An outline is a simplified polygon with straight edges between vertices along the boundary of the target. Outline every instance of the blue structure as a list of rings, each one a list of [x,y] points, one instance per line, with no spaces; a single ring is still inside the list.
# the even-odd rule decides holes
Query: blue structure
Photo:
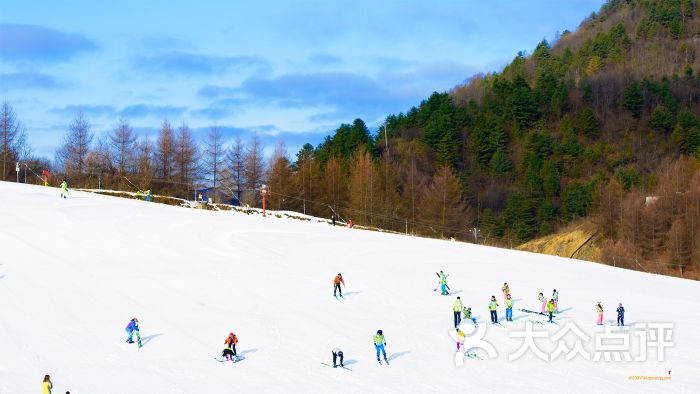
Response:
[[[213,188],[209,187],[209,188],[196,189],[196,197],[197,201],[203,201],[208,202],[210,197],[214,201],[218,203],[227,204],[235,206],[241,206],[241,204],[237,197],[228,193],[220,188],[216,189],[215,192]]]

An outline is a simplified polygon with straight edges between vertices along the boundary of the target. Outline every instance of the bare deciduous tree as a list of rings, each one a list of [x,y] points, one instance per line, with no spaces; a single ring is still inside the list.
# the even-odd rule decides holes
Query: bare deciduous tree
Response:
[[[210,183],[213,191],[212,195],[215,202],[218,202],[218,195],[217,191],[221,181],[221,173],[223,170],[223,164],[225,152],[223,145],[223,135],[219,126],[215,125],[211,127],[207,137],[206,146],[204,153],[205,174],[207,179]]]
[[[136,135],[126,119],[120,119],[118,123],[109,138],[111,144],[112,156],[119,175],[122,175],[130,172],[132,165],[134,152],[136,145]]]
[[[260,200],[259,191],[265,172],[265,168],[262,143],[257,135],[254,135],[251,139],[246,149],[244,163],[245,161],[244,174],[245,184],[244,182],[245,191],[243,195],[245,203],[252,205],[257,205],[258,201]]]
[[[67,133],[64,137],[63,145],[59,150],[57,156],[64,168],[64,172],[68,175],[81,179],[87,168],[87,159],[91,144],[93,139],[93,135],[90,130],[90,125],[87,119],[82,112],[78,112],[70,125]]]

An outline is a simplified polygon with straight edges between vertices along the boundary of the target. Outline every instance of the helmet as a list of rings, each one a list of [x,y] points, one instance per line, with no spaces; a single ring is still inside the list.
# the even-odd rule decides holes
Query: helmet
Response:
[[[228,335],[232,337],[233,336],[235,336],[233,332],[232,332]]]
[[[338,276],[342,276],[341,273],[338,273]]]
[[[377,333],[377,334],[382,335],[383,335],[383,331],[382,330],[378,330]]]
[[[460,299],[460,296],[457,296],[457,299]]]

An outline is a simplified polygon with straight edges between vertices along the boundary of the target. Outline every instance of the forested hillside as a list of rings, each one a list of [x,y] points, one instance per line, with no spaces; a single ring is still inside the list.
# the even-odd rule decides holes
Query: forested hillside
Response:
[[[631,268],[687,276],[700,272],[700,179],[697,162],[700,152],[700,10],[696,0],[612,0],[582,22],[575,32],[565,31],[552,42],[542,41],[530,52],[520,53],[500,72],[474,76],[450,92],[436,93],[406,112],[388,116],[379,129],[371,131],[361,119],[340,126],[317,147],[307,144],[291,158],[281,143],[269,160],[264,160],[261,140],[235,141],[227,147],[220,128],[212,127],[203,147],[196,143],[187,124],[175,125],[163,120],[157,140],[138,139],[125,119],[110,134],[94,141],[88,122],[81,113],[76,116],[57,155],[57,171],[69,177],[71,185],[123,189],[150,189],[156,193],[192,198],[196,189],[207,186],[236,196],[245,204],[260,205],[260,186],[267,183],[269,207],[328,217],[333,213],[358,224],[414,234],[510,246],[561,230],[572,222],[585,219],[597,225],[603,261]],[[2,106],[3,158],[3,180],[14,175],[13,163],[21,152],[22,134],[10,105]],[[25,160],[36,173],[50,164],[43,160]]]

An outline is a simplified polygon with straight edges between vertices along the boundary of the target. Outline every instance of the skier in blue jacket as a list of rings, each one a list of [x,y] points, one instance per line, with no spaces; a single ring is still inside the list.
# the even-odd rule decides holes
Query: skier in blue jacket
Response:
[[[133,338],[134,333],[136,333],[137,337],[141,336],[139,332],[138,319],[133,317],[126,327],[126,331],[129,335],[127,340],[125,341],[128,343],[134,343]]]

